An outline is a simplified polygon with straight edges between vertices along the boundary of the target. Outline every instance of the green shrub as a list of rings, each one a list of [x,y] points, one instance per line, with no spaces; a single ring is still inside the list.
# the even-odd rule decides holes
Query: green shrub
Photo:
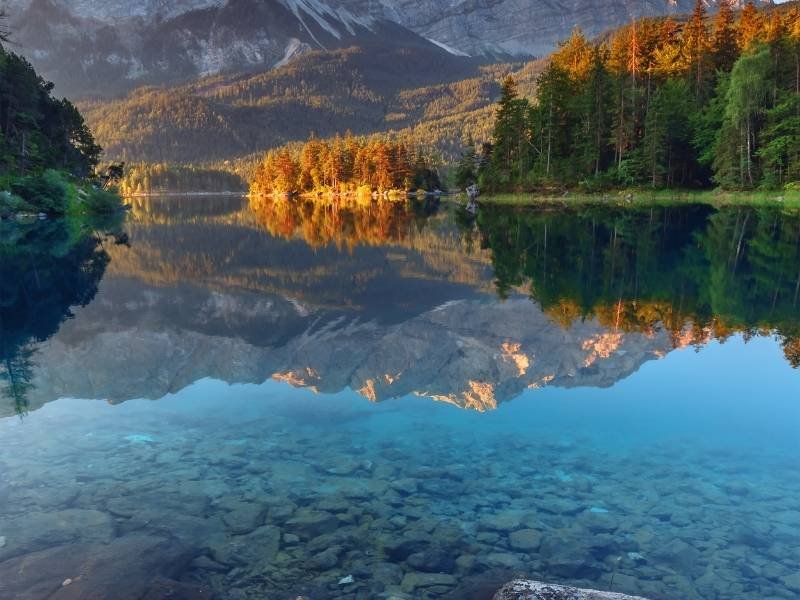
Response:
[[[47,170],[39,175],[28,175],[12,183],[12,191],[29,204],[33,210],[54,215],[63,215],[67,210],[69,204],[70,186],[61,173],[54,170]]]
[[[122,205],[120,196],[115,192],[93,187],[88,191],[83,199],[83,207],[85,211],[94,214],[108,213],[116,211],[120,209]]]
[[[35,208],[20,197],[7,191],[2,191],[0,194],[0,218],[5,218],[20,212],[34,212]]]

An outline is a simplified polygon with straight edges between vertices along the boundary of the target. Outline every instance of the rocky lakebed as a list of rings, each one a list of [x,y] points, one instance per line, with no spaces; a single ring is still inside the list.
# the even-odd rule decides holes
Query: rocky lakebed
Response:
[[[190,393],[156,402],[133,401],[119,406],[63,399],[29,415],[0,421],[0,597],[17,599],[128,598],[325,599],[490,598],[503,583],[520,577],[661,599],[796,598],[800,591],[800,537],[800,479],[789,464],[790,456],[765,451],[754,470],[751,452],[644,440],[620,446],[576,432],[548,431],[547,424],[469,413],[418,398],[373,405],[354,395],[318,396],[277,383],[268,389],[201,382]],[[258,402],[266,394],[278,399]]]

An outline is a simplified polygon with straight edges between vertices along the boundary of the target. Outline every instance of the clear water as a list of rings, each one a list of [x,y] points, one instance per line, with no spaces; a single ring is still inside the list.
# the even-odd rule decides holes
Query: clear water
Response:
[[[794,598],[800,594],[799,373],[796,369],[799,216],[763,211],[716,213],[700,207],[660,208],[642,212],[605,207],[527,211],[486,209],[474,219],[451,206],[374,207],[326,215],[309,207],[250,206],[238,199],[186,198],[137,205],[125,223],[97,223],[89,240],[50,224],[3,230],[3,415],[0,426],[0,598],[382,598],[489,598],[501,583],[518,576],[641,595],[650,598]]]

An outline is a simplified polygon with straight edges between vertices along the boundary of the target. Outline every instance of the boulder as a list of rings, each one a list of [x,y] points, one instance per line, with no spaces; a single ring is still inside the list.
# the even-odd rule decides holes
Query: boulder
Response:
[[[527,580],[515,580],[505,585],[494,595],[493,600],[647,600],[638,596],[632,596],[619,593],[577,588]]]

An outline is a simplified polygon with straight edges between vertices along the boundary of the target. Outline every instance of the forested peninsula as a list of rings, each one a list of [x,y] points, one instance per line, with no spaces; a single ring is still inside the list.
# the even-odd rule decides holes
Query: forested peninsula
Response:
[[[120,166],[108,168],[102,175],[96,174],[102,150],[95,141],[82,116],[70,101],[53,97],[53,84],[42,79],[25,59],[5,49],[0,38],[0,219],[14,215],[41,213],[55,215],[108,212],[120,207],[120,198],[108,185],[121,174]]]
[[[578,29],[553,53],[538,80],[534,99],[522,98],[511,76],[504,81],[491,143],[468,147],[459,166],[459,184],[478,179],[483,188],[493,191],[540,191],[544,189],[580,188],[588,192],[621,187],[757,189],[800,189],[800,6],[780,7],[760,11],[751,3],[737,13],[724,1],[713,18],[708,16],[703,1],[699,0],[693,13],[684,23],[668,18],[637,20],[598,41],[589,41]]]

